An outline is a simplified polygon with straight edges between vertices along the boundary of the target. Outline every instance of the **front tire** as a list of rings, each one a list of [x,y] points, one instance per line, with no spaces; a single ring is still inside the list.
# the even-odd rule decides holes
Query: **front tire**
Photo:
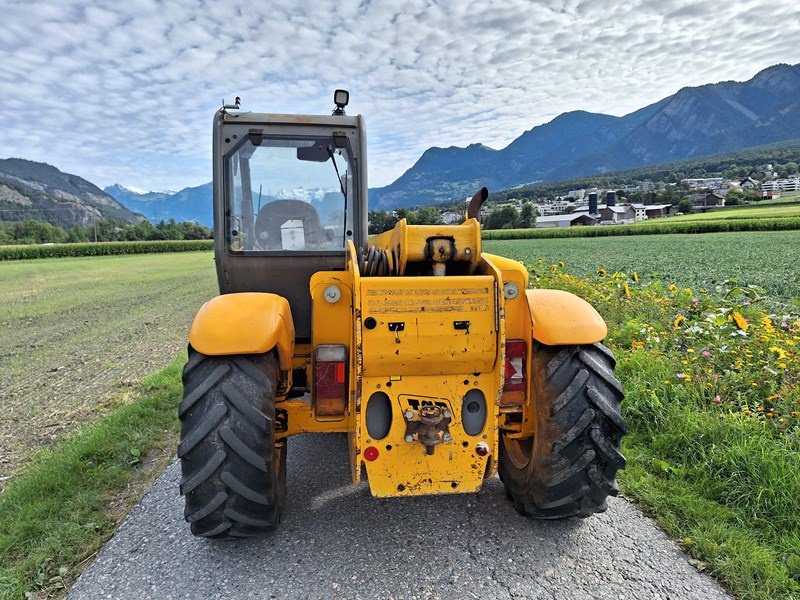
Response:
[[[525,439],[515,439],[509,432],[501,434],[499,471],[508,495],[520,513],[538,519],[557,519],[575,516],[584,517],[607,510],[607,497],[619,493],[615,478],[618,470],[624,468],[626,461],[620,450],[621,437],[627,432],[627,426],[620,414],[620,404],[624,395],[621,385],[614,376],[615,358],[603,344],[556,347],[533,342],[531,400],[536,417],[536,429],[534,435]]]
[[[194,535],[218,539],[249,537],[272,530],[278,525],[285,502],[286,490],[285,465],[285,442],[276,443],[275,428],[275,404],[277,384],[277,365],[274,353],[248,356],[206,356],[190,348],[188,361],[183,372],[184,396],[179,411],[181,434],[178,450],[182,471],[180,490],[185,497],[185,516]]]

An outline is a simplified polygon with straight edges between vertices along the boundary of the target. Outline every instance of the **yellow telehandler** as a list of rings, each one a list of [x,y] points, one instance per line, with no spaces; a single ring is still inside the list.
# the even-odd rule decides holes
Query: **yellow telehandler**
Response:
[[[468,204],[464,222],[456,225],[410,225],[402,218],[393,229],[369,238],[365,123],[361,116],[346,116],[347,91],[336,90],[332,116],[247,113],[239,109],[239,101],[216,112],[213,125],[213,176],[216,266],[221,294],[201,307],[190,329],[188,361],[183,372],[184,396],[180,405],[181,435],[179,447],[186,518],[193,534],[213,538],[249,537],[276,528],[285,504],[287,437],[303,433],[347,433],[353,484],[366,477],[374,497],[477,492],[485,479],[499,474],[518,512],[536,518],[586,517],[605,510],[607,496],[617,494],[616,472],[626,464],[619,445],[627,427],[618,410],[624,393],[614,374],[615,359],[604,345],[606,323],[586,301],[563,291],[528,288],[528,273],[520,262],[482,252],[480,212],[489,192],[483,187]]]

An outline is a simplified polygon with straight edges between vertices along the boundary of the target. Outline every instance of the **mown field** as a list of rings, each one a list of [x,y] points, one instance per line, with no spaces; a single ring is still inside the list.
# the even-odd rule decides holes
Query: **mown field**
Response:
[[[676,216],[668,218],[668,222],[701,221],[721,220],[730,219],[750,219],[777,218],[800,217],[800,204],[783,205],[779,203],[769,204],[771,205],[758,205],[738,206],[701,213],[695,213]],[[655,221],[641,221],[640,224],[651,224]]]
[[[0,262],[0,327],[3,342],[0,348],[0,404],[4,412],[0,424],[0,486],[25,463],[30,450],[47,445],[129,399],[132,384],[142,376],[164,366],[185,345],[191,320],[199,306],[217,291],[213,257],[208,251],[183,253],[26,260]]]
[[[533,285],[566,288],[590,300],[609,323],[609,343],[618,357],[618,373],[628,393],[622,409],[631,429],[623,447],[629,463],[621,478],[623,490],[685,547],[699,566],[725,583],[738,598],[800,598],[800,319],[796,302],[800,287],[800,231],[573,239],[486,241],[484,250],[521,260],[530,266]],[[0,566],[0,598],[4,587],[14,598],[24,591],[59,592],[112,531],[134,493],[125,481],[136,477],[148,453],[170,456],[176,428],[174,409],[180,399],[179,360],[142,388],[130,383],[166,364],[184,346],[189,323],[199,304],[217,291],[211,252],[0,262],[0,324],[8,341],[0,352],[0,400],[13,417],[1,422],[0,457],[11,457],[3,472],[17,474],[0,497]],[[53,444],[25,467],[29,450]]]

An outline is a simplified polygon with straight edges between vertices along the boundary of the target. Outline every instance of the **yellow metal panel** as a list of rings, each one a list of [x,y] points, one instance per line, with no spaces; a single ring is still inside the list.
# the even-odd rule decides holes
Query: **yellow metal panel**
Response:
[[[484,477],[494,474],[496,451],[496,410],[494,399],[497,394],[496,377],[494,372],[477,376],[466,374],[447,376],[403,376],[402,381],[390,382],[388,377],[365,377],[363,384],[365,406],[371,393],[378,391],[388,394],[392,402],[393,418],[388,435],[382,440],[370,440],[366,427],[365,410],[358,418],[363,440],[359,450],[361,462],[365,465],[372,494],[378,497],[409,496],[432,494],[474,492],[481,488]],[[406,427],[402,412],[417,405],[416,401],[446,403],[453,416],[449,428],[451,440],[436,446],[433,455],[427,455],[424,446],[416,441],[407,443],[404,439]],[[483,390],[487,405],[487,418],[483,431],[476,436],[467,435],[461,424],[462,400],[467,391],[475,388]],[[378,450],[378,458],[372,462],[363,459],[364,450],[371,446]],[[481,441],[494,451],[487,457],[477,455],[476,448]]]
[[[532,324],[532,337],[543,344],[550,345],[566,345],[589,344],[602,341],[606,337],[607,329],[605,322],[596,310],[584,300],[568,292],[558,290],[536,289],[526,291]]]
[[[260,354],[277,347],[281,370],[291,370],[294,341],[294,328],[290,308],[286,299],[275,294],[248,292],[217,296],[202,306],[195,318],[190,331],[190,343],[196,351],[208,355]]]
[[[293,399],[276,403],[276,410],[277,420],[285,425],[284,429],[278,431],[278,438],[283,438],[301,433],[317,433],[348,432],[352,427],[352,422],[350,418],[345,419],[321,421],[314,418],[309,401],[298,399]]]
[[[488,253],[483,253],[482,257],[493,265],[502,272],[504,282],[522,279],[524,284],[521,288],[521,291],[527,289],[529,277],[528,271],[522,263],[518,261],[504,257]]]
[[[321,344],[338,344],[345,345],[348,349],[352,346],[353,332],[353,283],[352,274],[346,270],[335,272],[319,272],[313,275],[310,281],[310,291],[312,299],[312,338],[314,347]],[[324,297],[325,291],[332,287],[337,289],[340,295],[339,299],[335,302],[330,302]]]
[[[491,276],[456,276],[452,277],[376,277],[361,279],[360,295],[362,304],[363,368],[365,376],[419,374],[424,375],[485,372],[492,371],[497,358],[497,316],[495,301],[495,279]],[[369,319],[374,319],[375,326],[371,329],[363,325]]]

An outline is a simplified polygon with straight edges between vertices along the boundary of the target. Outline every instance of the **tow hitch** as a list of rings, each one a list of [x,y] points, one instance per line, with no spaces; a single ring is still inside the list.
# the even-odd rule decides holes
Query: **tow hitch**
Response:
[[[450,441],[449,424],[452,416],[449,410],[435,405],[423,405],[416,411],[408,408],[404,413],[406,424],[405,442],[412,443],[415,439],[425,447],[427,455],[433,455],[436,446],[444,442]]]

